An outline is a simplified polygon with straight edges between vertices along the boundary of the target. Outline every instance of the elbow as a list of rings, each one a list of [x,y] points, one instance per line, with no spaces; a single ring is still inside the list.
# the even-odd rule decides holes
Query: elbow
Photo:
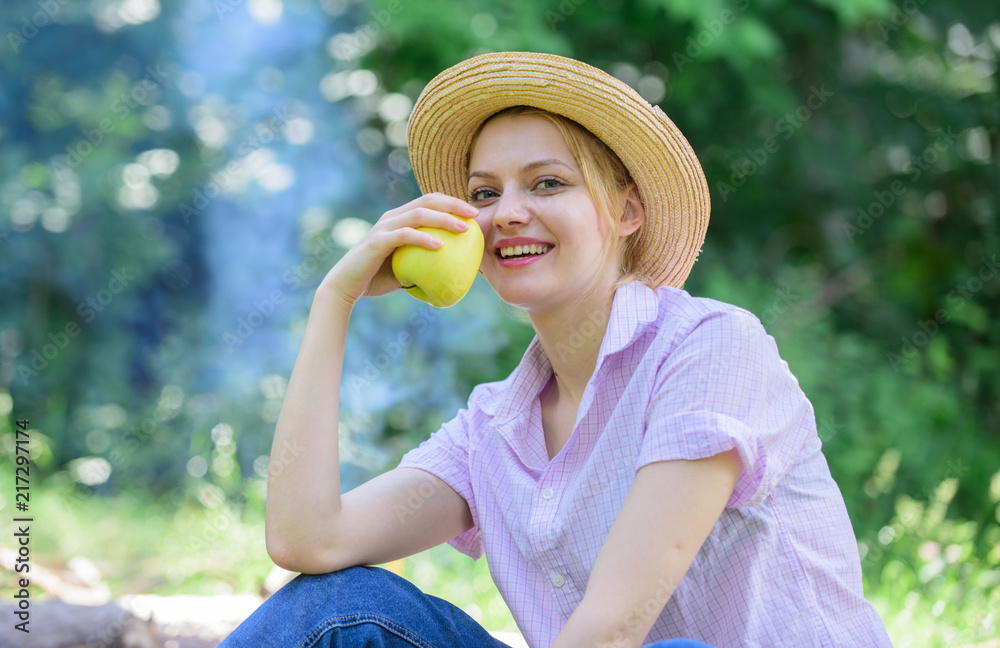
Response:
[[[339,570],[336,566],[317,559],[316,556],[307,551],[303,551],[286,544],[267,542],[267,553],[274,564],[287,571],[305,574],[323,574]]]
[[[315,547],[305,546],[300,542],[291,542],[275,533],[266,532],[266,548],[268,555],[274,564],[283,569],[304,574],[324,574],[338,571],[351,566],[338,559],[337,555],[328,547]]]
[[[266,548],[268,555],[274,564],[283,569],[294,572],[302,572],[301,563],[290,546],[286,543],[268,533],[266,536]]]
[[[265,542],[267,554],[275,565],[289,571],[305,573],[302,557],[310,553],[309,548],[303,546],[302,538],[294,538],[270,519],[265,522]]]

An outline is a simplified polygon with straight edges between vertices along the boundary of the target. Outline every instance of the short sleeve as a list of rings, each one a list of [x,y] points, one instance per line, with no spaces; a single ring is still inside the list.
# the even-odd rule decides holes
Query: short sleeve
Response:
[[[478,522],[479,518],[472,486],[469,453],[471,429],[479,412],[475,404],[478,394],[476,389],[470,398],[468,409],[462,409],[452,420],[447,422],[420,445],[404,455],[398,467],[416,468],[430,473],[441,479],[466,500],[470,508],[474,524],[470,529],[447,542],[457,550],[475,559],[483,555],[483,544]]]
[[[647,416],[647,424],[636,468],[657,461],[705,458],[735,448],[743,461],[743,471],[728,503],[729,507],[754,506],[763,501],[792,463],[810,437],[816,435],[815,416],[811,405],[779,354],[774,340],[751,313],[741,310],[713,312],[700,320],[667,351],[657,370]]]

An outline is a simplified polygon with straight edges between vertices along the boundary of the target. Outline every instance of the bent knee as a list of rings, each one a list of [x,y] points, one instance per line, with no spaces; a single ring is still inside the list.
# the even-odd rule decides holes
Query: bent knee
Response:
[[[403,578],[383,568],[366,566],[356,566],[324,574],[300,574],[273,595],[275,605],[291,605],[299,608],[308,607],[317,607],[328,611],[331,615],[383,613],[401,604],[416,601],[422,594],[416,586]]]
[[[403,585],[413,587],[406,580],[383,568],[370,566],[355,566],[323,574],[299,574],[278,592],[289,590],[288,594],[308,592],[313,593],[318,591],[327,596],[337,595],[346,592],[361,593],[384,592]]]

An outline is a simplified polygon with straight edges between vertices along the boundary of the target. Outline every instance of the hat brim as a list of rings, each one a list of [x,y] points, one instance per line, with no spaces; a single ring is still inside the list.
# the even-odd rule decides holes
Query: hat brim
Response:
[[[709,191],[702,168],[687,140],[658,106],[653,106],[627,84],[593,66],[561,56],[526,52],[502,52],[474,56],[440,73],[425,87],[412,110],[407,133],[409,153],[415,177],[423,193],[440,192],[467,200],[467,158],[474,134],[485,120],[505,108],[526,105],[571,118],[599,138],[617,154],[634,179],[646,212],[646,221],[637,235],[637,270],[655,286],[666,285],[682,288],[704,241],[710,213]]]

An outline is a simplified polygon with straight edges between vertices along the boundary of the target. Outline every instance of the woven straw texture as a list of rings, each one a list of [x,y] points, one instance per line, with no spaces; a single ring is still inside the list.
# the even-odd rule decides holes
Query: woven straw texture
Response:
[[[656,284],[682,288],[704,240],[710,213],[710,196],[702,168],[686,139],[659,107],[650,104],[628,85],[597,68],[569,58],[540,53],[504,52],[475,56],[440,73],[423,89],[408,123],[408,148],[415,176],[423,193],[440,192],[467,200],[467,160],[472,137],[482,122],[505,108],[523,104],[559,114],[580,123],[614,150],[629,170],[636,184],[646,211],[646,222],[638,232],[639,270]]]

